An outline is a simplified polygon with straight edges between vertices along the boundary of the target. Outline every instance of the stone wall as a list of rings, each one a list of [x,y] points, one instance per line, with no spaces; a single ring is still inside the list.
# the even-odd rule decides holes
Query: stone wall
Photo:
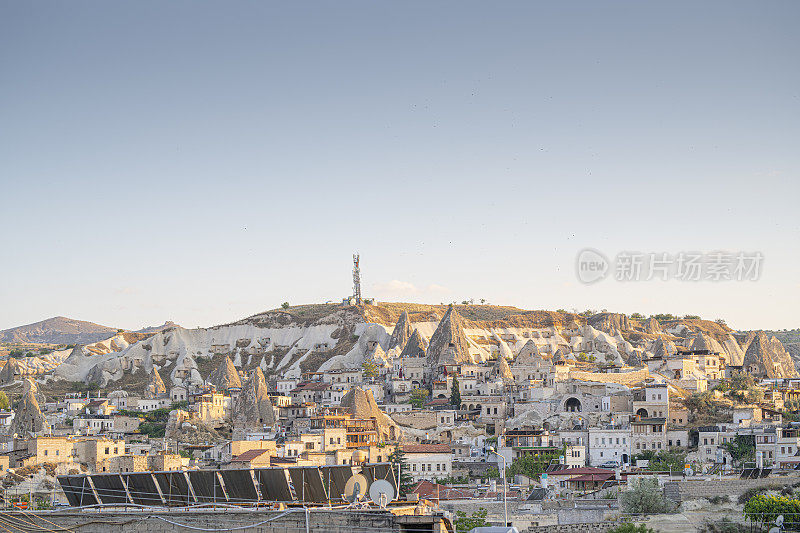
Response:
[[[576,380],[600,382],[605,383],[617,383],[625,385],[629,385],[643,381],[650,376],[649,371],[646,367],[636,371],[616,373],[600,373],[580,371],[569,371],[569,377]]]
[[[683,481],[677,482],[682,501],[718,496],[722,496],[727,495],[734,499],[750,488],[762,487],[774,485],[778,486],[791,485],[800,481],[800,476],[796,475],[789,476],[771,477],[756,479],[719,479],[696,481]]]
[[[217,508],[216,510],[178,511],[110,511],[94,513],[90,512],[60,511],[35,514],[55,524],[47,526],[57,530],[66,528],[75,533],[90,533],[100,531],[113,531],[117,533],[173,533],[189,531],[215,530],[224,531],[232,529],[240,533],[295,533],[306,531],[306,514],[303,509],[292,509],[285,511],[261,511]],[[313,531],[325,531],[331,533],[350,533],[372,529],[379,531],[400,531],[404,522],[437,522],[440,527],[433,529],[428,524],[428,530],[441,531],[444,524],[434,516],[396,516],[389,512],[375,509],[354,511],[317,509],[308,511],[308,530]],[[26,530],[24,523],[30,525],[31,513],[7,512],[5,520],[7,526],[19,525],[18,529]]]

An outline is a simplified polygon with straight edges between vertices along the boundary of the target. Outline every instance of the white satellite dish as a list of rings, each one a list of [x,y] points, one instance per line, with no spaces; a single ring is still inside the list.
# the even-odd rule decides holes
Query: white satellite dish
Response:
[[[395,490],[392,484],[386,480],[379,479],[379,480],[374,481],[370,487],[369,492],[370,498],[374,504],[380,507],[384,507],[395,498]]]
[[[346,483],[344,491],[344,498],[350,503],[362,500],[368,492],[368,480],[361,474],[355,474]]]

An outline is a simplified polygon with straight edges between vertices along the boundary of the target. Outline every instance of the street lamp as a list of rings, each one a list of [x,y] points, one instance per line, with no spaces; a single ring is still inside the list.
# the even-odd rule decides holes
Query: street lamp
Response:
[[[497,452],[494,447],[489,447],[488,451],[498,457],[502,460],[503,468],[502,474],[503,480],[503,489],[504,517],[504,526],[508,528],[507,502],[507,483],[505,474],[506,466],[506,461],[505,457]]]

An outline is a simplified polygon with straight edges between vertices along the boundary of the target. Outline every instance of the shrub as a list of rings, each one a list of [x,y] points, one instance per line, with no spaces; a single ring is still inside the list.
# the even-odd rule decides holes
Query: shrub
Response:
[[[745,504],[744,511],[745,516],[754,522],[764,524],[773,523],[779,515],[783,515],[785,520],[784,527],[788,530],[794,530],[800,527],[800,500],[795,499],[782,496],[767,496],[760,494],[753,497]]]
[[[674,506],[665,499],[656,478],[643,478],[632,481],[629,485],[629,489],[620,495],[620,501],[623,508],[624,512],[634,514],[660,514],[674,511]]]
[[[735,522],[726,517],[725,517],[718,521],[706,520],[699,530],[703,533],[750,533],[750,528],[743,524]]]

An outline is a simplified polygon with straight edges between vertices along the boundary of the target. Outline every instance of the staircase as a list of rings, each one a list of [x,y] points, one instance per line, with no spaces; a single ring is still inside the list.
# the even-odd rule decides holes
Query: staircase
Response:
[[[666,482],[663,487],[663,494],[665,498],[670,500],[674,502],[679,505],[682,501],[678,482]]]

